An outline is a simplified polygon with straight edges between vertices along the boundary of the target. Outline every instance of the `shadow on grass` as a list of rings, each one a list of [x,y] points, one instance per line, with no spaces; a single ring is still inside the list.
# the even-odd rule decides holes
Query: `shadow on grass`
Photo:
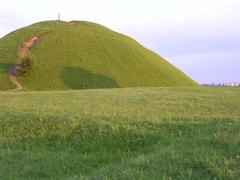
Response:
[[[5,62],[0,60],[0,72],[7,73],[8,73],[10,68],[12,64]]]
[[[72,89],[89,89],[108,88],[114,88],[119,87],[114,79],[108,77],[100,74],[95,74],[87,70],[77,67],[67,67],[62,70],[60,76],[64,82],[64,84],[68,87]]]

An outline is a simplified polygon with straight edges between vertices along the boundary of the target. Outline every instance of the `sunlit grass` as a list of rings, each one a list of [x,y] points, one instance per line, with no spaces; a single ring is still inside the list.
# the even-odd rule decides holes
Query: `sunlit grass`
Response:
[[[135,89],[89,90],[79,91],[26,92],[0,92],[0,179],[35,179],[39,178],[52,179],[140,179],[240,179],[240,153],[239,149],[240,141],[240,92],[238,88],[213,88],[137,88]]]

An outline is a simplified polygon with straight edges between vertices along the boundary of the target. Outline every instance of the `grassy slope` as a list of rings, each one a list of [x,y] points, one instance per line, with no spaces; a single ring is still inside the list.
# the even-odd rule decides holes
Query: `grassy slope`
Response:
[[[146,49],[132,39],[128,37],[110,30],[102,26],[96,24],[84,22],[78,22],[73,26],[65,22],[53,21],[39,23],[16,31],[1,39],[0,40],[0,89],[9,89],[11,86],[7,76],[7,66],[15,61],[17,54],[17,50],[20,44],[27,38],[35,34],[43,35],[31,51],[31,56],[34,63],[32,72],[21,79],[25,89],[34,90],[88,89],[94,88],[113,87],[163,86],[193,86],[197,84],[177,69],[168,63],[156,54],[151,51]]]
[[[109,178],[124,179],[159,179],[159,176],[163,179],[240,179],[240,153],[239,149],[240,139],[240,99],[240,89],[222,88],[142,88],[136,89],[90,90],[78,91],[40,92],[0,92],[0,179],[35,179],[39,178],[54,179],[78,179],[82,178],[97,179]]]

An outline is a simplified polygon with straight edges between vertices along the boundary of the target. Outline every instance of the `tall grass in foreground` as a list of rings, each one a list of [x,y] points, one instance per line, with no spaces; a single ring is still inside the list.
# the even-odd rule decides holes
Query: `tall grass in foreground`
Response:
[[[240,88],[226,88],[131,88],[129,89],[95,90],[73,91],[31,92],[0,92],[0,179],[128,179],[240,179]]]

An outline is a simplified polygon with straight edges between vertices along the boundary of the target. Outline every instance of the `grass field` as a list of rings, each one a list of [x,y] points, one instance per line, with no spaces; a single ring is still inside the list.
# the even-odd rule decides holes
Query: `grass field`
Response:
[[[0,179],[115,179],[240,179],[240,88],[128,88],[126,89],[96,90],[68,91],[28,92],[0,92]]]

